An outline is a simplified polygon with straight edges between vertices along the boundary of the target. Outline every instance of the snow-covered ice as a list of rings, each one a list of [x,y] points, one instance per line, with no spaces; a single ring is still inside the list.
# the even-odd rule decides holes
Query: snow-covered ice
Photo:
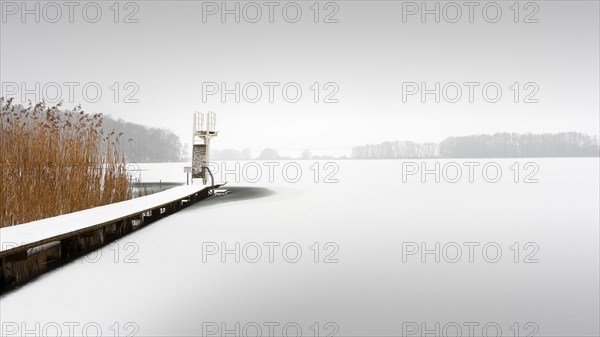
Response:
[[[478,336],[486,326],[490,335],[500,326],[503,335],[526,335],[535,331],[537,336],[597,336],[599,332],[599,203],[598,158],[582,159],[517,159],[496,160],[505,171],[498,183],[487,183],[477,176],[474,182],[420,182],[418,175],[402,183],[402,161],[339,161],[338,183],[323,183],[324,170],[315,184],[311,162],[302,163],[303,177],[294,184],[275,176],[274,182],[235,182],[235,177],[227,177],[232,194],[202,201],[134,233],[105,248],[47,274],[0,299],[1,320],[6,328],[45,326],[54,321],[66,332],[65,322],[77,322],[79,331],[86,325],[100,327],[103,334],[136,332],[136,336],[175,336],[224,335],[223,328],[253,335],[257,325],[265,337],[271,325],[276,335],[282,335],[285,326],[290,336],[298,326],[304,335],[313,336],[316,329],[321,337],[337,329],[337,336],[380,336],[401,335],[408,328],[425,324],[430,329],[453,328],[452,321],[462,328],[461,336],[467,336],[469,322]],[[514,163],[537,162],[539,183],[515,183],[509,167]],[[438,241],[444,250],[438,264],[433,260],[441,254],[416,255],[405,254],[405,245],[426,243],[426,249],[433,249]],[[497,261],[493,248],[484,256],[482,247],[492,242],[502,249]],[[471,261],[465,243],[478,243]],[[451,242],[463,247],[462,256],[455,262],[456,255]],[[240,253],[234,253],[239,242]],[[454,160],[459,163],[475,160]],[[294,254],[300,246],[301,255]]]

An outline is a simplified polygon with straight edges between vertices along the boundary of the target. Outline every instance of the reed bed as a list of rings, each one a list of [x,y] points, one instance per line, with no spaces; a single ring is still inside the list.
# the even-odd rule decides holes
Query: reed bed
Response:
[[[70,111],[60,111],[60,105],[49,107],[42,103],[25,107],[12,105],[12,99],[0,99],[0,227],[5,227],[129,199],[131,195],[130,184],[131,178],[127,175],[125,157],[119,154],[118,146],[120,134],[105,132],[102,128],[102,114],[87,115],[79,106]]]

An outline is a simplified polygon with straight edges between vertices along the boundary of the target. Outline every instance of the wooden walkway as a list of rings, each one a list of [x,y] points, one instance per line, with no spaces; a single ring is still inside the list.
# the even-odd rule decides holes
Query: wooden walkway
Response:
[[[21,284],[51,268],[55,265],[66,262],[100,247],[105,244],[121,237],[134,230],[175,212],[209,196],[212,187],[201,185],[187,185],[173,188],[146,196],[107,205],[0,229],[0,293],[7,288]]]

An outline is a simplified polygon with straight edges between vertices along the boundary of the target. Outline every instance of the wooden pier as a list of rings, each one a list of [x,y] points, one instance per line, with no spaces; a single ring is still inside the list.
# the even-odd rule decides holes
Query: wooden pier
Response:
[[[0,229],[0,294],[10,290],[29,281],[37,276],[90,252],[150,223],[180,210],[211,195],[214,191],[211,186],[197,185],[188,185],[176,187],[150,195],[67,214]]]

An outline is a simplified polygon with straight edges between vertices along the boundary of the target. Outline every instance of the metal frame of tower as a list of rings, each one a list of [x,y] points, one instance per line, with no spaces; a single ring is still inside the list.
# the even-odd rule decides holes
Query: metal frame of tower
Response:
[[[193,120],[192,161],[192,184],[202,183],[203,185],[207,185],[210,172],[207,167],[209,162],[210,148],[210,140],[218,135],[218,131],[215,130],[216,124],[216,113],[209,111],[206,115],[206,121],[205,118],[205,114],[200,112],[195,112]]]

